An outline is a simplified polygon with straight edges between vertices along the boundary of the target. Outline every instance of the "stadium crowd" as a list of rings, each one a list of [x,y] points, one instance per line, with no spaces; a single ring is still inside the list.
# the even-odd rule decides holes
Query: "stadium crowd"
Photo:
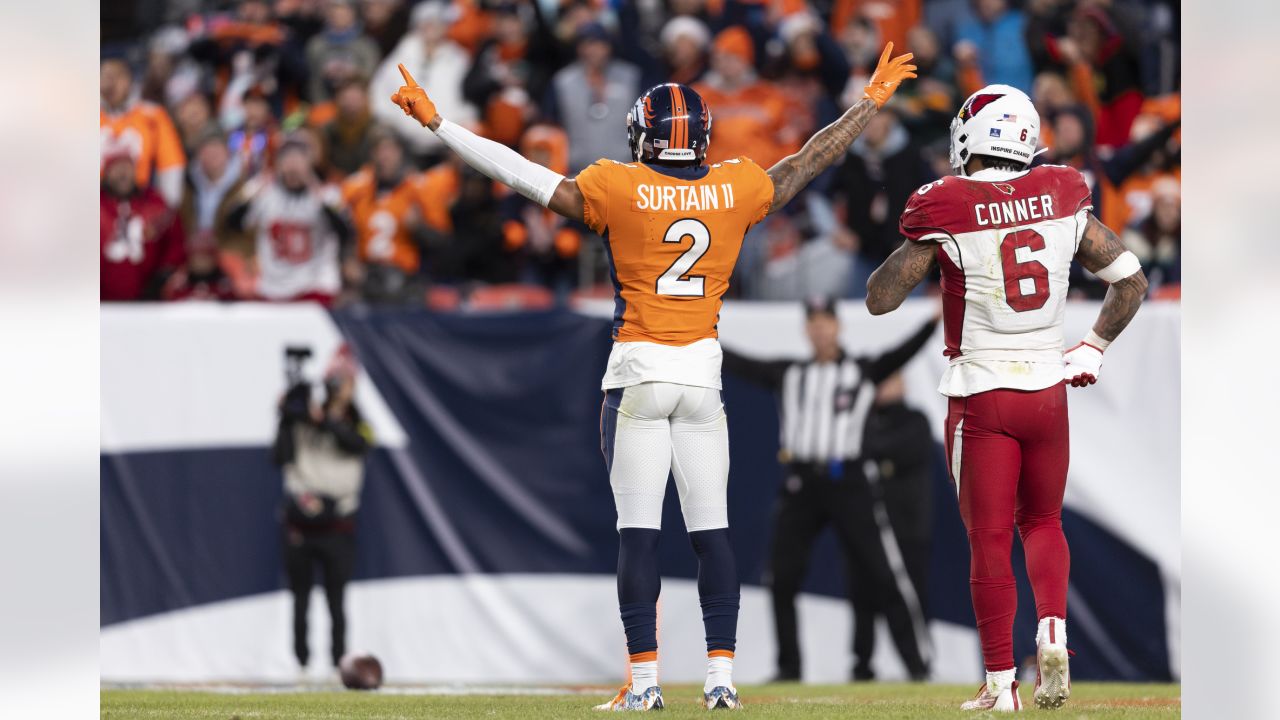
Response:
[[[107,301],[208,299],[491,306],[539,306],[611,293],[604,251],[589,230],[554,215],[468,169],[387,99],[402,82],[395,66],[402,62],[430,92],[442,114],[565,174],[575,173],[599,157],[630,161],[623,120],[638,94],[666,80],[693,85],[714,113],[710,163],[744,154],[768,168],[855,101],[885,41],[914,53],[920,79],[907,83],[852,146],[843,164],[830,170],[785,209],[754,228],[744,244],[731,296],[755,299],[792,299],[816,294],[861,297],[869,274],[899,243],[898,218],[910,193],[949,170],[948,125],[963,98],[987,83],[1007,83],[1030,93],[1042,117],[1040,161],[1077,166],[1093,188],[1096,214],[1141,258],[1155,296],[1177,297],[1180,278],[1179,5],[1174,0],[231,0],[104,0],[101,9],[101,299]],[[1101,297],[1102,284],[1077,267],[1073,293]]]

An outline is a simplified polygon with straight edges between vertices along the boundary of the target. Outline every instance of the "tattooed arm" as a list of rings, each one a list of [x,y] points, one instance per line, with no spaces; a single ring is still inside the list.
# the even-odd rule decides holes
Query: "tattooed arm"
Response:
[[[868,281],[866,305],[872,315],[881,315],[896,309],[917,285],[928,275],[935,262],[937,246],[932,243],[904,240],[883,264],[873,272]]]
[[[768,174],[773,182],[774,192],[769,214],[779,211],[807,185],[810,181],[844,155],[851,143],[858,137],[869,120],[889,99],[903,80],[915,77],[916,66],[909,64],[913,57],[910,53],[890,59],[893,43],[888,43],[870,80],[864,91],[864,98],[846,111],[840,118],[817,133],[797,152],[785,158],[769,169]]]
[[[1093,327],[1093,332],[1108,343],[1116,339],[1135,315],[1147,291],[1148,281],[1140,268],[1131,274],[1110,283],[1098,318]],[[1098,273],[1113,264],[1126,252],[1126,248],[1116,234],[1090,214],[1076,256],[1083,266],[1091,272]]]
[[[769,215],[779,211],[820,173],[844,155],[853,141],[860,135],[869,120],[879,109],[874,100],[865,98],[848,110],[838,119],[811,137],[799,151],[783,159],[769,169],[768,174],[773,181],[774,193]]]
[[[1129,323],[1137,311],[1145,295],[1148,284],[1135,255],[1126,250],[1116,234],[1090,214],[1075,256],[1083,266],[1109,284],[1099,316],[1092,329],[1081,342],[1064,353],[1064,381],[1074,387],[1085,387],[1098,381],[1104,352]]]

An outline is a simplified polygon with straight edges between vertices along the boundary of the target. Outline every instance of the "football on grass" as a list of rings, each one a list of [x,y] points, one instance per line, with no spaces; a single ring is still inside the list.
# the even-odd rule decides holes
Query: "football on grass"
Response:
[[[342,683],[347,689],[366,690],[377,689],[382,684],[383,674],[382,667],[378,659],[369,653],[349,653],[342,657],[339,666]]]

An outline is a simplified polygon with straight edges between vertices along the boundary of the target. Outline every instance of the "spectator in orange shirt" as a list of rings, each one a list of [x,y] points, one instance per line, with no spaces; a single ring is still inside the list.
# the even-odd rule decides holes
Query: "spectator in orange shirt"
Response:
[[[314,31],[309,16],[315,13],[310,5],[298,0],[269,3],[262,0],[240,0],[232,12],[192,16],[188,27],[193,38],[187,52],[211,71],[215,78],[216,94],[230,93],[238,98],[247,86],[262,85],[266,90],[273,112],[282,112],[287,101],[296,98],[309,72],[300,45],[306,34]],[[234,124],[224,123],[227,128]]]
[[[1152,141],[1158,146],[1138,169],[1120,185],[1119,192],[1123,199],[1126,211],[1125,226],[1131,226],[1146,220],[1152,211],[1155,198],[1154,193],[1156,186],[1167,180],[1172,181],[1175,187],[1180,185],[1180,147],[1177,134],[1181,122],[1177,120],[1165,125],[1155,114],[1138,115],[1131,130],[1131,147],[1141,147]]]
[[[123,147],[135,163],[136,183],[139,188],[153,187],[170,207],[175,207],[181,200],[186,158],[181,140],[167,112],[161,106],[135,98],[132,71],[124,60],[112,58],[101,62],[101,87],[100,125],[103,159]]]
[[[536,99],[542,96],[554,65],[546,61],[553,56],[548,50],[549,35],[543,33],[531,35],[528,27],[529,21],[521,15],[521,5],[502,3],[492,9],[491,34],[478,47],[463,82],[462,89],[467,100],[482,112],[486,137],[512,147],[518,142],[528,123],[537,113]],[[526,8],[526,12],[540,25],[540,13]]]
[[[917,25],[921,18],[921,0],[878,0],[874,2],[867,2],[863,0],[836,0],[832,4],[832,10],[830,18],[831,32],[837,35],[855,16],[860,15],[875,23],[883,41],[892,42],[900,49],[905,47],[909,30]]]
[[[705,81],[694,86],[711,108],[716,140],[709,147],[706,161],[712,163],[745,155],[762,167],[768,168],[796,149],[794,142],[784,140],[780,137],[787,122],[787,104],[781,93],[773,84],[759,79],[754,69],[755,49],[751,37],[745,29],[734,25],[717,35],[713,44],[712,72],[707,75]]]
[[[416,185],[423,211],[423,222],[430,233],[445,234],[452,232],[452,223],[449,209],[457,197],[459,190],[461,161],[455,154],[451,154],[443,161],[422,173]]]
[[[416,179],[410,171],[404,149],[397,137],[388,131],[379,131],[373,140],[370,164],[347,180],[342,187],[342,201],[356,234],[357,242],[356,256],[362,265],[362,297],[373,302],[401,301],[421,297],[421,290],[414,281],[419,269],[422,219],[421,198],[416,189]]]
[[[775,84],[787,105],[785,128],[779,133],[779,142],[796,149],[819,127],[837,119],[845,107],[837,104],[849,81],[852,69],[840,46],[825,30],[825,26],[815,14],[806,11],[790,13],[777,24],[776,34],[783,43],[783,51],[773,59],[781,76]],[[823,192],[825,182],[820,179],[813,188]]]
[[[510,193],[502,202],[504,249],[520,260],[522,281],[543,285],[552,289],[560,301],[565,301],[576,280],[578,258],[585,226],[570,221],[515,193]],[[563,174],[568,171],[568,136],[559,128],[548,125],[534,125],[524,133],[520,146],[521,154],[532,161]]]

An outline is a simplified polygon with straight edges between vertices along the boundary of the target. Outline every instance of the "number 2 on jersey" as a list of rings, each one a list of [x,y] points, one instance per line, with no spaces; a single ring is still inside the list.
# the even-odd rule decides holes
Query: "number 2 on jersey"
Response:
[[[1004,281],[1004,291],[1006,303],[1016,312],[1024,312],[1041,309],[1049,299],[1049,272],[1045,265],[1035,259],[1029,259],[1021,263],[1016,256],[1018,248],[1027,247],[1031,253],[1046,248],[1045,238],[1039,233],[1030,229],[1023,229],[1006,234],[1000,246]],[[1024,294],[1022,280],[1032,280],[1034,291]]]
[[[681,243],[686,236],[692,239],[692,246],[675,260],[671,266],[657,279],[656,292],[660,295],[691,297],[705,297],[705,278],[701,276],[686,276],[697,262],[708,250],[710,243],[710,232],[703,223],[695,219],[686,218],[674,222],[668,229],[663,238],[663,243]]]

